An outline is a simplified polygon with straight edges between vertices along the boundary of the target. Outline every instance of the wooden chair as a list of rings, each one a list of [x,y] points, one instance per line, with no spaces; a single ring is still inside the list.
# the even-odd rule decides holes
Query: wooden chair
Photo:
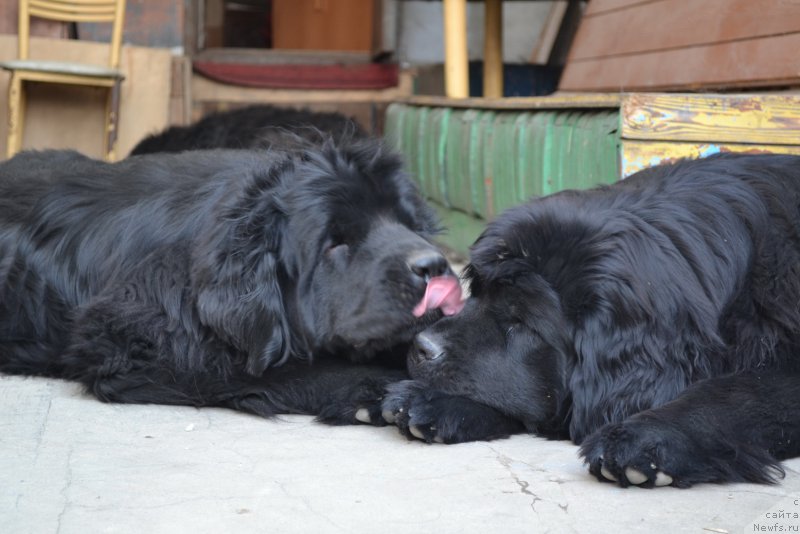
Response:
[[[120,92],[120,85],[124,77],[119,68],[124,19],[125,0],[19,0],[18,60],[0,62],[0,67],[10,72],[7,154],[9,158],[21,149],[25,106],[25,82],[66,84],[108,88],[105,115],[104,155],[109,162],[115,159]],[[108,67],[87,64],[29,59],[30,17],[36,17],[65,22],[113,23],[110,45]]]

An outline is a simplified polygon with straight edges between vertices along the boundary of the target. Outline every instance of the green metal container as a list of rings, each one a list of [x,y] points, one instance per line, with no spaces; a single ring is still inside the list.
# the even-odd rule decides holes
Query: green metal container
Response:
[[[537,196],[547,195],[564,189],[585,188],[619,180],[619,109],[480,109],[393,103],[387,109],[385,133],[389,143],[405,155],[409,170],[418,182],[422,192],[438,210],[450,233],[442,237],[443,244],[464,255],[486,223],[503,210]]]

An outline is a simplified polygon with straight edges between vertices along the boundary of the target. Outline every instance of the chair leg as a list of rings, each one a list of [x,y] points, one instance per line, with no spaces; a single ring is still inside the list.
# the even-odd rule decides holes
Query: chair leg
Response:
[[[120,83],[118,80],[109,90],[106,106],[105,129],[105,138],[104,142],[105,156],[106,161],[112,162],[116,160],[116,153],[118,133],[119,112],[120,102]]]
[[[15,73],[12,73],[9,87],[8,102],[8,125],[7,148],[7,157],[10,158],[20,151],[22,143],[24,112],[25,98],[24,100],[22,81]]]

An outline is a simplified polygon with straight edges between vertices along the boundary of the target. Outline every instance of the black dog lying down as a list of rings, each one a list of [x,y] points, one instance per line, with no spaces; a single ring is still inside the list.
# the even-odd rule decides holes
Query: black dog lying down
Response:
[[[404,358],[414,334],[442,314],[460,310],[460,288],[443,255],[428,241],[437,224],[411,181],[402,173],[399,159],[374,142],[364,141],[339,147],[332,144],[288,154],[266,151],[205,151],[138,156],[110,165],[67,151],[25,152],[0,165],[0,372],[43,375],[79,380],[102,401],[225,406],[267,416],[277,413],[307,413],[331,423],[382,422],[380,401],[386,384],[407,377]]]
[[[772,482],[783,473],[778,461],[800,453],[800,157],[771,155],[725,155],[649,169],[614,185],[583,192],[566,191],[509,210],[491,223],[473,247],[467,273],[472,295],[461,314],[441,320],[418,336],[408,364],[414,381],[393,385],[384,405],[387,417],[407,433],[429,441],[457,442],[498,437],[525,430],[553,438],[569,438],[578,443],[593,475],[621,484],[689,486],[696,483],[734,481]]]
[[[188,126],[175,126],[141,140],[131,151],[131,155],[160,152],[179,152],[187,150],[226,148],[236,149],[257,148],[303,148],[309,144],[322,145],[328,138],[339,144],[348,140],[365,138],[367,134],[354,120],[340,113],[328,112],[316,112],[266,105],[254,105],[228,111],[213,113]]]

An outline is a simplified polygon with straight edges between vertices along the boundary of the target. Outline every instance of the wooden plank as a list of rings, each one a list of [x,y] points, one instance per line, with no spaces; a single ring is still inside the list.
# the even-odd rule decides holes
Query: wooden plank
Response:
[[[283,49],[373,51],[373,31],[375,7],[375,0],[272,0],[272,11],[273,49]]]
[[[204,77],[196,75],[192,75],[192,97],[195,102],[214,101],[222,102],[290,104],[298,102],[388,102],[404,98],[411,94],[413,90],[413,81],[410,74],[401,71],[398,82],[398,86],[381,90],[301,90],[279,89],[265,89],[237,86],[219,83]]]
[[[441,106],[461,108],[507,110],[542,109],[561,109],[565,108],[578,109],[614,109],[618,108],[623,97],[617,93],[557,93],[552,95],[537,97],[510,97],[499,99],[471,98],[465,99],[453,99],[437,96],[413,96],[400,100],[405,104],[436,107]]]
[[[567,7],[557,33],[547,64],[552,67],[556,67],[563,68],[567,61],[568,56],[576,35],[578,31],[583,14],[583,6],[586,4],[580,0],[568,0]]]
[[[783,0],[701,0],[670,0],[637,5],[591,17],[584,17],[569,58],[571,62],[595,58],[710,44],[800,32],[800,2],[787,2]]]
[[[170,98],[169,107],[169,125],[187,125],[191,120],[191,62],[187,56],[173,56],[171,64]]]
[[[739,41],[685,49],[669,50],[634,55],[592,60],[568,62],[558,88],[563,91],[619,91],[746,87],[792,85],[800,82],[796,51],[800,49],[800,32],[750,41]]]
[[[567,0],[556,0],[552,2],[546,21],[531,55],[530,62],[534,64],[543,65],[548,63],[557,37],[568,6]]]
[[[623,139],[621,148],[622,156],[622,177],[626,177],[645,168],[686,158],[699,158],[722,152],[753,153],[780,153],[800,155],[800,145],[772,145],[725,143],[695,143],[625,140]]]
[[[590,17],[607,13],[607,12],[621,10],[643,4],[649,4],[663,1],[665,0],[593,0],[588,3],[584,17]]]
[[[670,94],[637,93],[624,96],[621,110],[622,137],[628,139],[684,141],[705,141],[747,143],[800,144],[800,95],[753,95],[749,94],[731,95]]]
[[[194,60],[208,62],[245,63],[255,65],[336,65],[340,64],[347,65],[368,63],[372,60],[368,52],[348,51],[304,50],[254,49],[220,48],[207,48],[192,56]]]

